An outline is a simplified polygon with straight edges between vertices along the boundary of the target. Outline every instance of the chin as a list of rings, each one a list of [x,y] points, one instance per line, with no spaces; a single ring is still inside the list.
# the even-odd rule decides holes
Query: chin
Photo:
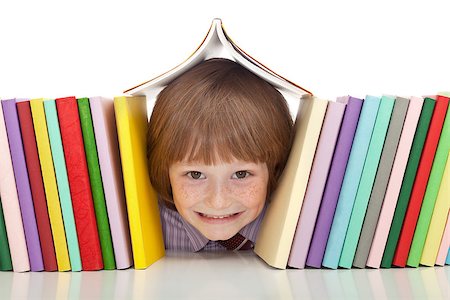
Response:
[[[227,240],[234,236],[237,232],[230,232],[232,233],[226,232],[222,232],[224,233],[204,233],[204,236],[210,240],[212,241],[223,240]]]

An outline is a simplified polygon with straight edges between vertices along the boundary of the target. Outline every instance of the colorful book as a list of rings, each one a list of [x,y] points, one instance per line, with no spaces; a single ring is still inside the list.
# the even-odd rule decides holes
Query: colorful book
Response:
[[[0,271],[7,271],[12,270],[12,265],[11,256],[9,248],[9,244],[6,230],[5,223],[2,206],[1,203],[1,198],[0,201]]]
[[[94,207],[83,140],[76,97],[56,98],[56,104],[67,171],[77,233],[82,265],[82,270],[98,270],[103,268],[103,263],[101,250],[95,215]]]
[[[316,223],[307,258],[306,265],[311,267],[320,268],[321,266],[331,226],[339,195],[340,190],[344,177],[346,167],[356,130],[363,103],[361,99],[350,97],[341,97],[336,101],[347,104],[332,162]]]
[[[345,268],[351,268],[354,258],[364,219],[375,178],[390,121],[395,102],[395,98],[386,96],[382,96],[375,123],[365,161],[353,207],[348,226],[339,262],[339,266]]]
[[[304,199],[291,248],[288,262],[288,266],[298,268],[304,268],[316,220],[328,174],[335,147],[335,145],[338,135],[346,105],[339,102],[330,102],[328,105],[314,159]]]
[[[58,191],[59,193],[59,199],[64,226],[71,268],[72,271],[81,271],[82,267],[78,240],[69,186],[63,148],[62,144],[59,124],[55,100],[47,100],[43,102],[45,115],[47,124],[48,138],[50,143],[52,158]]]
[[[447,218],[446,225],[444,231],[443,237],[440,244],[439,249],[436,260],[436,265],[442,266],[450,263],[450,213],[449,211]]]
[[[31,271],[40,271],[44,270],[43,260],[35,214],[30,185],[26,165],[17,111],[15,99],[2,101],[3,112],[10,150],[11,158],[16,184],[17,191],[25,235]]]
[[[108,270],[112,270],[116,268],[115,260],[107,211],[102,179],[100,170],[95,137],[92,120],[89,102],[89,98],[81,98],[77,100],[83,138],[89,175],[89,179],[91,184],[92,194],[100,242],[103,260],[104,269]]]
[[[258,234],[254,251],[259,256],[270,265],[276,268],[285,269],[287,265],[289,255],[295,231],[306,189],[311,168],[326,110],[329,101],[316,99],[309,97],[304,97],[301,102],[297,116],[295,126],[296,131],[292,148],[286,166],[280,179],[280,182],[272,197],[268,206]]]
[[[393,165],[394,160],[396,153],[409,104],[409,99],[396,97],[394,106],[387,131],[378,166],[375,170],[376,175],[371,193],[366,197],[369,197],[366,211],[362,216],[363,222],[353,261],[353,266],[360,268],[365,268],[377,223],[379,220],[380,213]],[[378,143],[383,144],[380,140]]]
[[[427,234],[420,260],[420,264],[428,266],[433,266],[437,261],[437,257],[441,243],[446,244],[445,240],[450,238],[450,236],[443,236],[450,207],[450,200],[449,202],[450,194],[450,151],[447,154],[447,160],[445,165],[445,169],[443,174],[433,212]],[[447,114],[447,119],[449,118]]]
[[[71,269],[67,244],[66,236],[62,214],[56,179],[47,126],[43,102],[43,99],[32,99],[30,103],[33,121],[40,164],[42,172],[42,176],[46,198],[54,245],[58,268],[59,271],[66,271]]]
[[[322,264],[325,267],[336,269],[338,266],[353,206],[367,153],[381,99],[373,96],[367,96],[363,104],[351,151],[349,157],[334,216],[323,259]]]
[[[395,208],[405,172],[406,166],[417,125],[424,101],[423,98],[416,97],[412,97],[409,104],[397,151],[393,165],[391,174],[376,228],[366,265],[373,268],[379,268],[383,254],[393,217]]]
[[[90,105],[97,146],[100,167],[103,183],[108,188],[104,190],[106,200],[106,204],[111,231],[113,245],[116,264],[118,269],[122,269],[129,268],[132,264],[132,260],[131,245],[126,208],[125,192],[123,186],[122,171],[120,161],[119,148],[116,123],[114,111],[114,100],[100,97],[90,98]]]
[[[30,270],[29,260],[22,219],[17,192],[8,139],[5,123],[3,109],[3,105],[0,105],[0,171],[0,195],[5,222],[13,268],[14,272],[22,272]]]
[[[435,154],[431,171],[420,211],[407,261],[407,266],[418,267],[421,257],[425,241],[436,201],[444,172],[448,154],[450,150],[450,106],[448,106],[444,123],[440,136],[438,146]],[[448,198],[450,199],[450,193]]]
[[[146,97],[115,97],[114,104],[122,165],[127,208],[134,263],[135,269],[144,269],[165,255],[165,251],[156,193],[151,185],[147,169],[146,148],[146,136],[148,120],[147,115]]]
[[[437,96],[436,105],[431,122],[421,158],[407,210],[394,257],[393,264],[400,267],[405,267],[419,214],[433,162],[436,150],[440,136],[449,102],[449,98],[442,96]]]
[[[398,239],[401,229],[413,186],[426,137],[435,105],[435,100],[427,97],[424,102],[411,148],[403,180],[392,221],[382,259],[381,263],[381,267],[387,268],[391,267]]]

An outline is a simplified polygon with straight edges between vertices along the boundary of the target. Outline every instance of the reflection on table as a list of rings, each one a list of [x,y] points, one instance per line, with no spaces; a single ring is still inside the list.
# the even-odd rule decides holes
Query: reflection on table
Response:
[[[251,252],[244,251],[237,253],[224,252],[216,253],[182,253],[168,252],[166,256],[145,270],[127,270],[80,272],[34,272],[22,273],[0,272],[0,291],[1,299],[20,299],[31,298],[54,299],[169,299],[173,298],[194,299],[218,299],[222,298],[235,299],[289,299],[304,298],[308,299],[345,298],[384,299],[388,298],[401,299],[450,299],[450,270],[449,266],[432,268],[426,267],[398,269],[362,269],[343,270],[314,269],[298,270],[293,269],[279,270],[271,268]]]

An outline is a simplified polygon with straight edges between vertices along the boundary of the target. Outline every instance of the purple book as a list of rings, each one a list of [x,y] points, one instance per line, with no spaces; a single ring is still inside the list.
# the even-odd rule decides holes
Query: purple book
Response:
[[[320,268],[324,254],[331,226],[346,168],[358,122],[362,106],[363,100],[352,97],[343,97],[338,99],[338,101],[347,105],[344,117],[335,150],[321,205],[315,227],[306,262],[306,266]]]
[[[38,232],[37,225],[29,180],[27,170],[22,140],[15,99],[2,101],[2,104],[8,140],[10,147],[11,157],[18,195],[20,208],[22,216],[23,223],[30,264],[31,271],[40,271],[44,270],[43,260]]]

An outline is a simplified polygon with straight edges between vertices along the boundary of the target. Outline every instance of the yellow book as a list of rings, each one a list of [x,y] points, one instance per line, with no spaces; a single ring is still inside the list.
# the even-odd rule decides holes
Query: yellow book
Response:
[[[35,133],[44,186],[52,233],[53,237],[58,268],[59,271],[66,271],[71,270],[71,268],[63,222],[57,185],[54,169],[53,162],[48,134],[44,108],[43,103],[43,99],[35,99],[30,101],[30,105],[32,114]]]
[[[435,264],[441,241],[443,236],[448,214],[450,207],[450,152],[449,152],[441,183],[436,201],[427,235],[420,262],[423,265],[430,266],[434,266]]]
[[[277,268],[284,269],[286,268],[289,255],[309,177],[310,172],[323,121],[328,103],[328,101],[315,99],[309,96],[302,97],[300,108],[295,122],[296,130],[295,137],[289,158],[280,180],[279,185],[273,194],[260,228],[256,242],[255,253],[258,255],[270,265]]]
[[[158,206],[157,194],[151,185],[147,168],[146,149],[147,115],[146,97],[115,97],[114,104],[119,142],[120,155],[122,164],[126,200],[130,230],[134,263],[135,269],[144,269],[165,255],[162,231]]]

